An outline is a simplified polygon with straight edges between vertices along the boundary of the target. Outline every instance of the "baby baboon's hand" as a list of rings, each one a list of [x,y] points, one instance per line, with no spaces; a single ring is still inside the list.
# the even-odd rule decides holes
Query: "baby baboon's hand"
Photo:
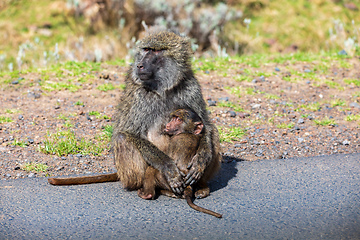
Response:
[[[201,158],[199,154],[196,154],[193,158],[192,160],[187,167],[189,171],[188,172],[184,179],[185,183],[186,186],[191,185],[192,185],[198,181],[202,176],[206,167],[205,161],[203,161],[202,156]],[[202,159],[202,161],[199,160]]]

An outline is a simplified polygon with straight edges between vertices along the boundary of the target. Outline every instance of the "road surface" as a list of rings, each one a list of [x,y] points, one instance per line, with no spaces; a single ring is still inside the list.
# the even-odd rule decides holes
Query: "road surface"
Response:
[[[199,205],[223,214],[223,219],[218,219],[212,216],[197,212],[190,208],[183,199],[172,199],[164,196],[152,201],[141,200],[135,192],[124,191],[119,182],[74,186],[50,186],[45,178],[32,178],[0,181],[0,239],[158,239],[335,239],[360,239],[360,154],[315,157],[254,161],[234,161],[223,165],[220,174],[211,183],[212,194],[207,198],[194,201]]]

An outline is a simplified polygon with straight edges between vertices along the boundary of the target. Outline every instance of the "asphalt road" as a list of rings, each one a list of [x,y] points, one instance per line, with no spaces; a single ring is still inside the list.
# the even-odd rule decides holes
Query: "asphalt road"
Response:
[[[256,161],[252,162],[236,161],[224,164],[219,176],[211,183],[212,193],[207,199],[196,200],[197,204],[223,214],[223,219],[218,219],[212,216],[197,212],[187,206],[185,200],[169,198],[161,195],[157,200],[147,201],[138,198],[136,192],[128,192],[123,190],[119,182],[74,186],[50,186],[45,178],[40,178],[0,181],[0,239],[151,239],[327,239],[360,239],[360,153],[350,155],[338,155],[309,158],[300,158]]]

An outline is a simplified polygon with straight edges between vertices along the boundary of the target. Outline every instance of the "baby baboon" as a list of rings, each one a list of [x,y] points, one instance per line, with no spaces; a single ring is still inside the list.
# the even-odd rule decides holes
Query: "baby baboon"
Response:
[[[171,120],[166,126],[164,132],[170,136],[169,144],[166,153],[172,158],[173,158],[177,166],[182,173],[186,175],[188,171],[188,165],[195,154],[199,145],[199,141],[204,127],[201,120],[197,114],[190,110],[182,109],[178,109],[171,114]],[[187,186],[185,190],[183,195],[187,202],[190,207],[198,211],[212,215],[221,219],[222,215],[213,211],[197,206],[192,202],[193,194],[193,190],[191,186]]]
[[[133,190],[147,188],[146,184],[148,178],[156,179],[156,186],[150,186],[170,191],[176,194],[181,195],[188,184],[195,188],[195,197],[205,197],[210,193],[206,182],[219,170],[221,158],[218,131],[210,121],[199,83],[194,76],[191,66],[190,58],[192,54],[188,39],[171,32],[157,32],[146,37],[138,44],[134,63],[127,74],[126,85],[115,116],[114,133],[112,139],[116,167],[119,178],[126,189]],[[184,177],[173,159],[165,153],[162,148],[164,138],[163,129],[171,112],[181,108],[193,110],[200,118],[204,126],[203,132],[200,138],[198,147],[195,155],[189,163],[187,173]]]

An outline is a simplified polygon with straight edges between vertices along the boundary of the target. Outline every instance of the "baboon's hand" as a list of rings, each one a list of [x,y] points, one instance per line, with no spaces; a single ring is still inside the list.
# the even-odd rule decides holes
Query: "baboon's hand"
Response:
[[[186,186],[191,185],[192,185],[198,181],[202,176],[206,167],[205,161],[202,158],[199,154],[196,154],[193,158],[192,160],[187,167],[189,169],[188,173],[185,177],[184,179],[185,183]]]
[[[180,195],[183,193],[185,186],[182,172],[177,168],[174,168],[172,172],[168,171],[165,175],[166,178],[168,183],[169,184],[172,191],[176,194]]]

